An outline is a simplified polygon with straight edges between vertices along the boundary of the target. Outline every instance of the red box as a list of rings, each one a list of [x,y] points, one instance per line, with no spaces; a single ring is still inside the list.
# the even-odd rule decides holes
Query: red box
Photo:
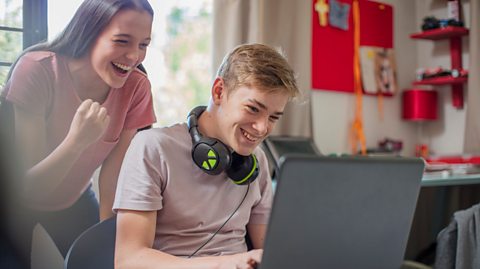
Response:
[[[437,92],[433,90],[417,89],[404,90],[402,96],[402,118],[406,120],[415,121],[423,121],[436,120],[438,117],[438,97]]]

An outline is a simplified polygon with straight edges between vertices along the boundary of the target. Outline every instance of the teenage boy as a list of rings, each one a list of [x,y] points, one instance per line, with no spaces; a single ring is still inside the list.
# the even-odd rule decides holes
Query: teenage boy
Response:
[[[294,73],[284,57],[273,48],[260,44],[248,44],[237,47],[224,58],[211,89],[211,97],[207,107],[197,107],[190,112],[186,123],[180,123],[169,127],[146,130],[137,134],[129,147],[121,169],[114,206],[117,216],[117,233],[115,259],[116,268],[207,268],[254,268],[261,258],[264,239],[272,202],[272,188],[266,156],[258,146],[270,133],[281,116],[288,101],[299,94]],[[245,238],[247,232],[254,249],[248,252]]]

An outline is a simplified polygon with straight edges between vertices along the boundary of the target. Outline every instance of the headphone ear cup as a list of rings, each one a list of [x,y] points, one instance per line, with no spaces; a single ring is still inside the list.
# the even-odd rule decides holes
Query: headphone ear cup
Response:
[[[236,184],[241,185],[245,185],[253,182],[257,177],[259,173],[258,168],[258,162],[256,156],[253,154],[246,156],[240,155],[234,152],[232,155],[232,161],[230,168],[226,172],[228,177]]]
[[[187,117],[187,125],[189,133],[192,139],[192,146],[191,153],[194,163],[201,169],[208,174],[213,175],[217,175],[224,171],[230,167],[231,159],[230,151],[226,145],[219,140],[212,138],[202,136],[198,129],[198,119],[205,110],[206,106],[197,106],[191,111]]]
[[[213,139],[206,138],[202,138],[197,144],[196,142],[192,150],[192,158],[195,164],[201,169],[208,174],[213,175],[217,175],[221,173],[226,170],[230,166],[231,162],[231,158],[230,153],[228,149],[224,144],[217,140]]]

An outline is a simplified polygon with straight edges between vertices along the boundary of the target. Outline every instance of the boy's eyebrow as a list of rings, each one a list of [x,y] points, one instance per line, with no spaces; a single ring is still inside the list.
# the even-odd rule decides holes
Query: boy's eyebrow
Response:
[[[264,110],[267,110],[267,106],[257,100],[253,99],[249,99],[249,101],[254,103]],[[277,112],[279,111],[273,113],[276,115],[282,115],[284,114],[283,111],[281,111]]]

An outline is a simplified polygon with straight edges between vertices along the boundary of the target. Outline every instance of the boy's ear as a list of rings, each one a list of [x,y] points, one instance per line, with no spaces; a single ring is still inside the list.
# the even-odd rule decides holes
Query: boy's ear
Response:
[[[212,93],[211,91],[212,96],[212,100],[213,100],[215,104],[219,105],[223,96],[225,93],[225,85],[223,79],[219,77],[217,77],[214,82],[212,88]]]

